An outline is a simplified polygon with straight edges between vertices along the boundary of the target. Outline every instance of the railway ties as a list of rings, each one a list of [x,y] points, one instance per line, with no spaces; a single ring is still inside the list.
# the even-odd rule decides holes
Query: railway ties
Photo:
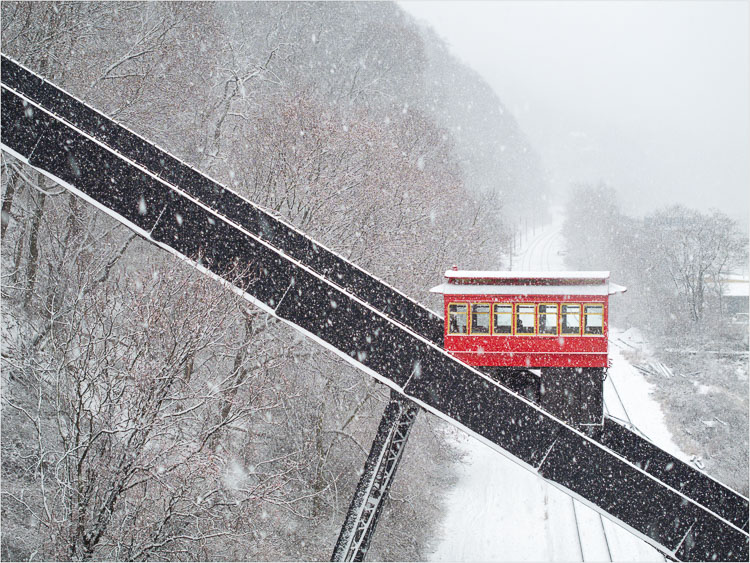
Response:
[[[441,347],[442,319],[279,220],[38,77],[3,56],[2,63],[2,148],[118,220],[147,240],[193,264],[203,272],[231,284],[250,301],[310,337],[419,406],[483,440],[487,444],[632,531],[670,557],[686,560],[748,560],[747,500],[700,473],[680,466],[654,446],[640,441],[612,421],[598,440],[584,434],[444,352]],[[253,270],[239,279],[226,276],[238,259]]]

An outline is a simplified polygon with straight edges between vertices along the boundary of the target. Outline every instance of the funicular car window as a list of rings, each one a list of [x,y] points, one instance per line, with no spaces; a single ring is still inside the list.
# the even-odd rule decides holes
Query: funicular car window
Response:
[[[508,304],[494,304],[494,334],[512,334],[512,305]]]
[[[536,306],[533,304],[516,304],[516,334],[536,334],[536,325],[535,320]]]
[[[584,305],[584,334],[591,335],[603,335],[603,306],[598,304],[594,305]]]
[[[566,335],[580,335],[580,328],[581,306],[578,304],[563,304],[561,308],[562,315],[561,318],[561,334]]]
[[[540,304],[538,309],[539,325],[539,334],[554,335],[558,335],[558,305],[554,304]]]
[[[490,304],[479,304],[475,303],[471,305],[471,334],[490,334]]]
[[[467,334],[467,328],[468,304],[455,303],[457,304],[449,304],[449,334]]]

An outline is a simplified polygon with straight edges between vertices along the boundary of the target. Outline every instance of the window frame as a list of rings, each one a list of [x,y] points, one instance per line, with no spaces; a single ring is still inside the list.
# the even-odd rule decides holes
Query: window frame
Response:
[[[582,336],[583,332],[583,304],[579,302],[561,302],[560,305],[559,333],[558,336],[561,337],[578,337]],[[563,306],[569,306],[574,305],[579,307],[578,317],[579,321],[578,326],[578,333],[562,333],[563,325]]]
[[[470,328],[469,322],[469,318],[470,302],[449,302],[447,311],[448,315],[447,319],[448,323],[448,327],[447,336],[468,336]],[[466,332],[461,333],[459,332],[451,332],[451,314],[450,307],[453,305],[462,305],[466,306],[466,310],[464,314],[466,317]],[[460,313],[453,313],[456,314],[462,314]]]
[[[537,303],[531,302],[524,302],[522,303],[514,303],[513,314],[513,335],[524,336],[529,337],[538,335]],[[517,333],[518,319],[518,306],[532,306],[534,309],[533,315],[534,321],[534,333]]]
[[[492,336],[492,302],[470,302],[470,308],[468,314],[468,335],[485,336]],[[473,320],[472,316],[475,305],[484,305],[488,306],[488,312],[486,313],[488,316],[488,333],[474,333],[472,324]],[[484,313],[478,313],[481,314],[486,314]]]
[[[510,302],[493,302],[491,309],[491,323],[492,335],[501,336],[514,336],[514,303]],[[510,332],[504,333],[497,333],[495,330],[495,323],[496,307],[505,306],[510,307],[510,313],[509,311],[510,319]]]
[[[605,336],[605,329],[604,318],[605,310],[604,303],[600,302],[588,302],[586,303],[582,303],[581,321],[581,332],[582,336],[593,337],[601,337]],[[586,333],[587,319],[589,315],[601,317],[601,333]],[[592,313],[590,314],[586,312],[586,306],[596,306],[600,308],[601,313]]]
[[[561,312],[563,303],[547,302],[541,302],[537,304],[537,333],[539,336],[556,337],[561,336],[560,330],[561,328]],[[542,312],[538,309],[542,306],[552,306],[556,307],[556,322],[555,327],[557,331],[553,334],[541,332],[541,324],[540,320],[542,315],[551,315],[551,313]]]

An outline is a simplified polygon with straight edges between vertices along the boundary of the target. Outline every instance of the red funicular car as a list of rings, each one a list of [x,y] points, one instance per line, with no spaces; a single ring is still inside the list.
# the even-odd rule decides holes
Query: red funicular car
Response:
[[[608,363],[608,298],[612,294],[626,289],[609,282],[609,272],[594,271],[576,272],[536,272],[462,271],[455,268],[445,273],[446,282],[430,290],[444,295],[445,349],[467,364],[479,367],[516,391],[524,394],[557,416],[579,425],[600,425],[602,421],[602,389]]]

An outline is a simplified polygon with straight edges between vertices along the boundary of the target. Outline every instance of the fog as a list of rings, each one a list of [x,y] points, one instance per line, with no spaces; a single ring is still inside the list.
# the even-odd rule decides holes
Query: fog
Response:
[[[704,209],[716,206],[746,224],[750,202],[750,123],[748,115],[748,4],[744,2],[555,2],[401,2],[403,9],[432,26],[450,45],[455,54],[483,75],[517,119],[542,157],[554,193],[561,195],[572,182],[607,183],[618,189],[628,212],[643,213],[655,206],[678,203]]]

